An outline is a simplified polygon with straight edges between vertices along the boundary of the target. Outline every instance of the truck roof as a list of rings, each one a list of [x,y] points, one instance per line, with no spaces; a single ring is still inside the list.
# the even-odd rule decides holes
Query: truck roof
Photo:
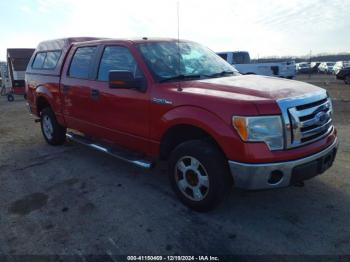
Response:
[[[65,38],[49,40],[41,42],[36,49],[36,51],[56,50],[60,50],[64,49],[68,47],[73,43],[79,42],[83,42],[95,40],[100,40],[105,38],[87,37],[71,37],[69,38]]]
[[[59,75],[64,62],[64,58],[72,45],[76,45],[95,44],[112,44],[116,42],[140,43],[153,42],[173,42],[178,40],[174,38],[149,38],[145,37],[139,38],[128,38],[120,39],[89,37],[72,37],[68,38],[65,38],[49,40],[41,42],[37,47],[33,55],[32,56],[26,71],[27,74],[35,73],[47,75]],[[31,66],[37,54],[43,52],[50,52],[59,51],[60,55],[55,68],[51,70],[47,70],[35,69]],[[179,40],[183,42],[188,40]]]
[[[150,38],[146,37],[141,37],[143,38],[102,38],[93,40],[89,40],[88,42],[94,44],[99,44],[104,43],[109,44],[115,42],[126,42],[138,44],[140,43],[159,42],[170,42],[179,41],[177,40],[179,39],[172,38],[168,38],[154,37]],[[73,44],[77,44],[77,45],[86,43],[88,41],[79,41],[81,42],[71,43]],[[181,42],[190,42],[190,41],[182,39],[179,40]]]
[[[36,51],[59,50],[63,50],[69,47],[71,44],[89,42],[103,42],[124,41],[137,43],[148,42],[171,41],[177,41],[177,39],[173,38],[150,38],[146,37],[138,38],[107,38],[87,37],[72,37],[68,38],[65,38],[49,40],[41,42],[36,49]]]

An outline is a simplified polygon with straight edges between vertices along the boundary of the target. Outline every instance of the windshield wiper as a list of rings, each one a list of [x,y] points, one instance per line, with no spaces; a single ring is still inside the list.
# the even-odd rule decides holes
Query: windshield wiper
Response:
[[[201,78],[201,75],[189,75],[179,74],[181,75],[172,76],[174,77],[164,78],[160,80],[161,83],[164,82],[175,80],[179,80],[196,79]]]
[[[212,77],[220,77],[229,75],[233,75],[234,73],[234,71],[223,71],[209,75],[207,75],[205,76]]]

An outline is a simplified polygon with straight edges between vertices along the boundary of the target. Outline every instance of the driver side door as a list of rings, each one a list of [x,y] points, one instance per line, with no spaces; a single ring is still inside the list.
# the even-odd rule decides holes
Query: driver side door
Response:
[[[95,73],[95,80],[91,82],[91,86],[98,94],[94,99],[90,112],[91,122],[95,123],[101,131],[104,138],[110,142],[118,144],[128,148],[142,152],[147,152],[149,148],[150,114],[150,98],[149,89],[142,91],[136,86],[133,88],[110,88],[108,80],[109,71],[115,70],[128,71],[132,72],[135,78],[143,78],[145,77],[136,60],[133,54],[127,46],[121,45],[107,45],[101,47],[99,63]]]

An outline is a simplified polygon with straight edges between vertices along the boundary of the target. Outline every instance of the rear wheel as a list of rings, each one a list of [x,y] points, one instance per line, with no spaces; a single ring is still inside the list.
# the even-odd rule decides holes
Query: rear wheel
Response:
[[[172,152],[169,163],[169,175],[170,181],[175,192],[183,204],[197,211],[208,211],[212,209],[222,202],[222,201],[228,194],[232,185],[232,181],[229,175],[227,161],[219,149],[211,143],[199,140],[191,140],[181,144]]]
[[[50,108],[46,108],[42,110],[41,115],[41,126],[42,132],[44,137],[47,142],[48,143],[52,145],[60,145],[64,143],[66,138],[65,136],[66,134],[66,129],[57,122],[54,112]]]
[[[344,82],[346,83],[344,84],[350,84],[350,75],[347,75],[345,78]]]

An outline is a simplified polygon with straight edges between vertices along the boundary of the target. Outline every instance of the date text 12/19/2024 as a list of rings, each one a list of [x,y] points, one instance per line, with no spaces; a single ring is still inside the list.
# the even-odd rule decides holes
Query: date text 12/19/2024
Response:
[[[203,256],[127,256],[127,260],[130,261],[220,261],[218,256],[209,256],[205,255]]]

